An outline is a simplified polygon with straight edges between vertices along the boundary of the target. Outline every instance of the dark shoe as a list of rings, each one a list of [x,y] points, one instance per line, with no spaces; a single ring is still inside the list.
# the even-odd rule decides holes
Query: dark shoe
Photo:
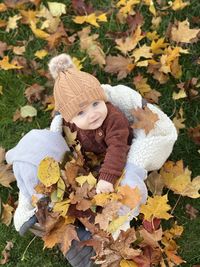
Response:
[[[34,214],[31,218],[22,225],[19,231],[19,233],[21,236],[25,235],[25,234],[37,221],[37,219],[35,215]]]

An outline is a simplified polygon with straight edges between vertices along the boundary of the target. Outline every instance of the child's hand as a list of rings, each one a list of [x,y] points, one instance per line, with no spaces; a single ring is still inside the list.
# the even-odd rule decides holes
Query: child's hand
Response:
[[[99,182],[97,184],[96,188],[96,192],[97,194],[102,193],[109,193],[114,191],[113,184],[111,184],[111,183],[104,180],[99,180]]]

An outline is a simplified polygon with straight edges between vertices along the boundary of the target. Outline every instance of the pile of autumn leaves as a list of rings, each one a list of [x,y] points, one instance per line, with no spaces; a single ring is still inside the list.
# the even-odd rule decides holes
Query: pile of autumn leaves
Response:
[[[140,215],[134,219],[132,227],[126,231],[122,231],[116,240],[112,236],[128,218],[128,215],[119,216],[118,211],[121,205],[125,204],[132,209],[136,207],[140,199],[140,195],[137,188],[133,189],[128,186],[119,186],[119,182],[116,184],[114,193],[106,194],[96,194],[95,187],[97,180],[98,170],[104,155],[98,157],[92,153],[87,153],[84,158],[81,152],[80,145],[75,141],[76,133],[70,133],[69,129],[65,128],[67,142],[71,145],[72,152],[67,152],[64,162],[60,164],[51,158],[46,158],[41,161],[38,171],[38,175],[40,182],[36,188],[36,192],[44,194],[49,197],[51,205],[47,202],[38,203],[37,217],[43,232],[42,237],[45,247],[51,248],[57,244],[59,244],[64,256],[69,249],[73,240],[79,240],[76,232],[76,228],[79,220],[91,233],[91,239],[86,241],[80,241],[79,246],[92,246],[96,253],[94,260],[103,267],[119,266],[123,267],[128,266],[148,266],[152,265],[173,266],[178,265],[184,262],[177,254],[178,246],[174,240],[183,233],[183,227],[177,225],[175,221],[171,229],[163,230],[161,224],[161,220],[168,220],[173,217],[170,213],[170,207],[167,194],[163,194],[163,188],[165,187],[180,195],[195,198],[199,198],[200,177],[196,177],[191,182],[191,172],[183,166],[183,162],[179,161],[175,163],[170,161],[166,162],[159,172],[152,172],[147,179],[147,184],[152,196],[148,198],[147,203],[141,206]],[[39,200],[33,198],[33,204]]]

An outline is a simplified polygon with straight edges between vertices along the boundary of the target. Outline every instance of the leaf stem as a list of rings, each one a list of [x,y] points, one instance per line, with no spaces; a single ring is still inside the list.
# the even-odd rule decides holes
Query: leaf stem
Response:
[[[173,213],[181,198],[181,196],[180,194],[174,206],[171,211],[171,214],[173,214]]]
[[[37,236],[34,236],[25,249],[22,255],[21,260],[22,262],[25,258],[25,255],[32,242],[36,239]]]

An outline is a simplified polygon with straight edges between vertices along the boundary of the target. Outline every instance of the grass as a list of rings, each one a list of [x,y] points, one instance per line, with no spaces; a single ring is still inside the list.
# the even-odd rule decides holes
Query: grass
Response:
[[[0,70],[0,83],[3,87],[3,95],[0,95],[0,146],[9,149],[14,146],[25,133],[34,128],[44,128],[49,126],[50,120],[50,113],[44,111],[39,103],[34,105],[38,111],[38,116],[31,122],[23,122],[19,121],[13,122],[13,115],[17,108],[26,104],[27,102],[24,96],[24,89],[36,82],[42,85],[47,85],[45,79],[41,77],[34,71],[28,74],[21,72]],[[66,261],[57,248],[51,250],[43,249],[43,243],[38,237],[33,240],[34,236],[30,233],[24,237],[20,237],[12,224],[8,227],[0,223],[0,252],[4,249],[6,242],[11,240],[14,244],[9,261],[5,266],[30,267],[54,267],[69,266]],[[190,45],[190,54],[181,57],[181,64],[183,68],[183,74],[180,80],[170,79],[168,83],[161,85],[146,74],[146,70],[143,71],[149,82],[154,88],[162,93],[159,104],[162,109],[169,117],[173,117],[174,114],[182,105],[186,119],[186,128],[194,127],[200,123],[200,107],[199,100],[193,101],[184,100],[172,101],[172,93],[178,82],[185,81],[194,77],[200,78],[200,65],[190,64],[200,56],[200,48],[199,43]],[[170,193],[170,203],[172,207],[176,205],[174,212],[174,216],[178,223],[183,225],[185,230],[178,243],[180,247],[179,253],[187,262],[183,267],[191,267],[196,264],[200,264],[200,255],[199,251],[200,243],[199,235],[200,223],[200,219],[199,215],[195,220],[190,220],[185,211],[185,205],[189,203],[195,208],[199,209],[200,203],[199,199],[196,200],[178,196]],[[186,129],[181,130],[173,151],[170,157],[173,161],[183,159],[184,163],[192,172],[192,176],[194,177],[200,174],[199,153],[199,148],[189,137]],[[18,29],[5,33],[4,29],[0,28],[0,40],[12,45],[24,40],[28,41],[26,48],[25,57],[29,60],[35,59],[34,53],[46,45],[45,41],[34,38],[28,26],[20,24]],[[93,28],[92,32],[99,34],[99,41],[104,47],[105,54],[111,54],[115,55],[120,52],[115,49],[113,40],[106,36],[107,31],[117,32],[127,29],[116,22],[115,12],[111,14],[109,23],[105,23],[99,28]],[[158,31],[161,36],[164,36],[169,23],[176,19],[181,21],[187,18],[191,21],[194,16],[199,16],[199,0],[190,0],[191,4],[184,9],[176,12],[170,11],[167,16],[163,16]],[[49,56],[43,60],[36,60],[41,68],[46,67],[47,62],[51,56],[60,52],[67,52],[79,58],[82,58],[87,55],[79,50],[79,42],[76,42],[74,46],[66,47],[62,44],[55,49],[51,51]],[[63,22],[68,29],[79,30],[83,29],[81,25],[75,25],[71,20],[74,14],[69,1],[58,1],[65,3],[68,7],[68,14],[63,16]],[[102,83],[110,83],[114,85],[119,83],[114,75],[109,75],[102,71],[99,67],[95,66],[95,71],[97,76]],[[17,188],[14,183],[12,189],[0,187],[0,196],[5,204],[9,195],[12,195],[17,201]],[[110,10],[113,5],[110,1],[91,1],[94,7],[99,10]],[[148,31],[151,24],[151,16],[147,8],[141,5],[140,10],[145,18],[144,31]],[[136,75],[133,71],[127,78],[119,82],[132,87],[132,78]],[[88,57],[84,63],[84,69],[90,72],[94,72],[94,68],[90,63]],[[12,15],[16,14],[17,10],[11,10],[0,14],[2,19],[5,19]],[[197,27],[197,24],[191,22],[191,27]],[[9,51],[8,55],[12,57],[13,53]],[[24,259],[22,260],[25,251]],[[45,3],[48,1],[41,1]]]

